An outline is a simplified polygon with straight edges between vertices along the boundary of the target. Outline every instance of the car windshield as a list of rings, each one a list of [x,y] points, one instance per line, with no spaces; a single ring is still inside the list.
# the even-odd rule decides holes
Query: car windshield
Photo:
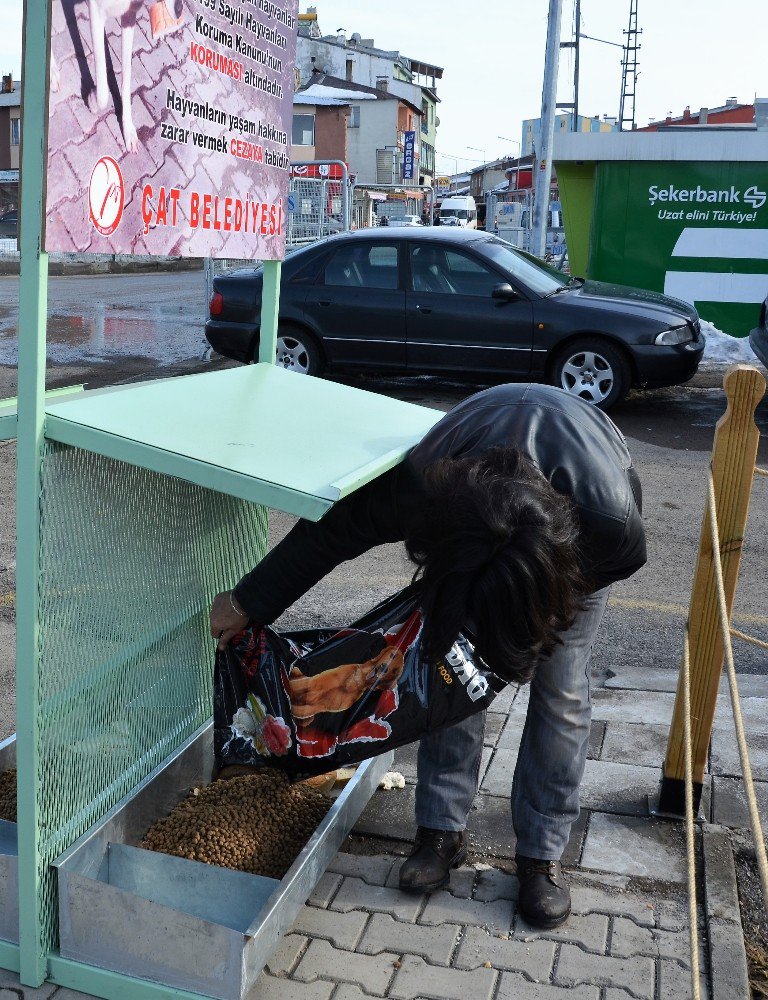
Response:
[[[533,293],[543,296],[549,295],[568,284],[568,277],[531,255],[520,251],[507,242],[497,238],[481,241],[478,247],[485,255],[508,271],[516,279]]]
[[[440,213],[441,217],[445,217],[449,218],[452,217],[467,220],[469,216],[467,209],[460,209],[447,208],[441,209]]]

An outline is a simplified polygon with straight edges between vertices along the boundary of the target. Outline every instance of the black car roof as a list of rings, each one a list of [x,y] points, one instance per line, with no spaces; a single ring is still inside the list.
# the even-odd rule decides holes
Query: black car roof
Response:
[[[467,244],[475,242],[482,242],[493,238],[492,234],[486,232],[459,227],[445,226],[396,227],[391,230],[386,226],[378,226],[338,234],[323,240],[323,245],[343,240],[374,240],[378,241],[411,240],[433,240],[461,244]]]

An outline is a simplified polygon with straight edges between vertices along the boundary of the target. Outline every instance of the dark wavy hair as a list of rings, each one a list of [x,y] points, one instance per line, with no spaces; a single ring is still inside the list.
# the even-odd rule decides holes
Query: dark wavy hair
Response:
[[[420,581],[424,627],[421,646],[432,663],[446,655],[462,629],[466,628],[475,642],[477,653],[493,671],[506,680],[522,683],[530,680],[541,657],[548,655],[561,640],[559,634],[572,624],[588,588],[578,564],[579,527],[571,500],[556,492],[534,464],[515,447],[496,447],[477,458],[445,458],[430,464],[424,474],[426,501],[418,526],[406,542],[408,554],[417,567],[414,578]]]

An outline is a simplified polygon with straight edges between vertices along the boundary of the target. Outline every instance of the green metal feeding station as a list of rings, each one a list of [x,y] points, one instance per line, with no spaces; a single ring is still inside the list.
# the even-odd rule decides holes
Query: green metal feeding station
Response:
[[[17,738],[0,747],[0,767],[18,767],[18,823],[0,823],[0,963],[33,987],[45,980],[112,998],[238,997],[246,992],[376,786],[382,761],[364,764],[282,882],[144,852],[137,847],[145,828],[210,773],[211,644],[206,613],[214,593],[231,586],[266,551],[268,507],[318,520],[335,502],[395,464],[441,415],[435,411],[277,369],[274,365],[286,201],[297,0],[241,4],[243,17],[226,19],[201,0],[187,0],[182,10],[164,0],[139,9],[134,26],[114,18],[94,27],[83,4],[69,25],[58,0],[26,0],[24,28],[22,189],[18,400],[0,402],[0,438],[17,438]],[[45,395],[48,258],[47,250],[237,257],[265,260],[259,363],[254,366],[90,392],[78,387]],[[122,117],[106,92],[105,48],[119,56]]]

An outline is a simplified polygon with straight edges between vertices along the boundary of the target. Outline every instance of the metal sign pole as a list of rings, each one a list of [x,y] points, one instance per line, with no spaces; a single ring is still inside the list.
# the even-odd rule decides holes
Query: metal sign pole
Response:
[[[44,981],[47,969],[46,952],[41,937],[41,910],[43,906],[38,863],[40,848],[37,745],[38,723],[36,708],[38,703],[40,530],[40,479],[44,433],[44,403],[48,258],[42,249],[48,61],[49,0],[25,0],[23,34],[21,192],[18,376],[17,487],[16,671],[20,975],[23,985],[38,986]]]
[[[275,364],[280,295],[281,261],[265,261],[263,265],[264,271],[258,361]]]

